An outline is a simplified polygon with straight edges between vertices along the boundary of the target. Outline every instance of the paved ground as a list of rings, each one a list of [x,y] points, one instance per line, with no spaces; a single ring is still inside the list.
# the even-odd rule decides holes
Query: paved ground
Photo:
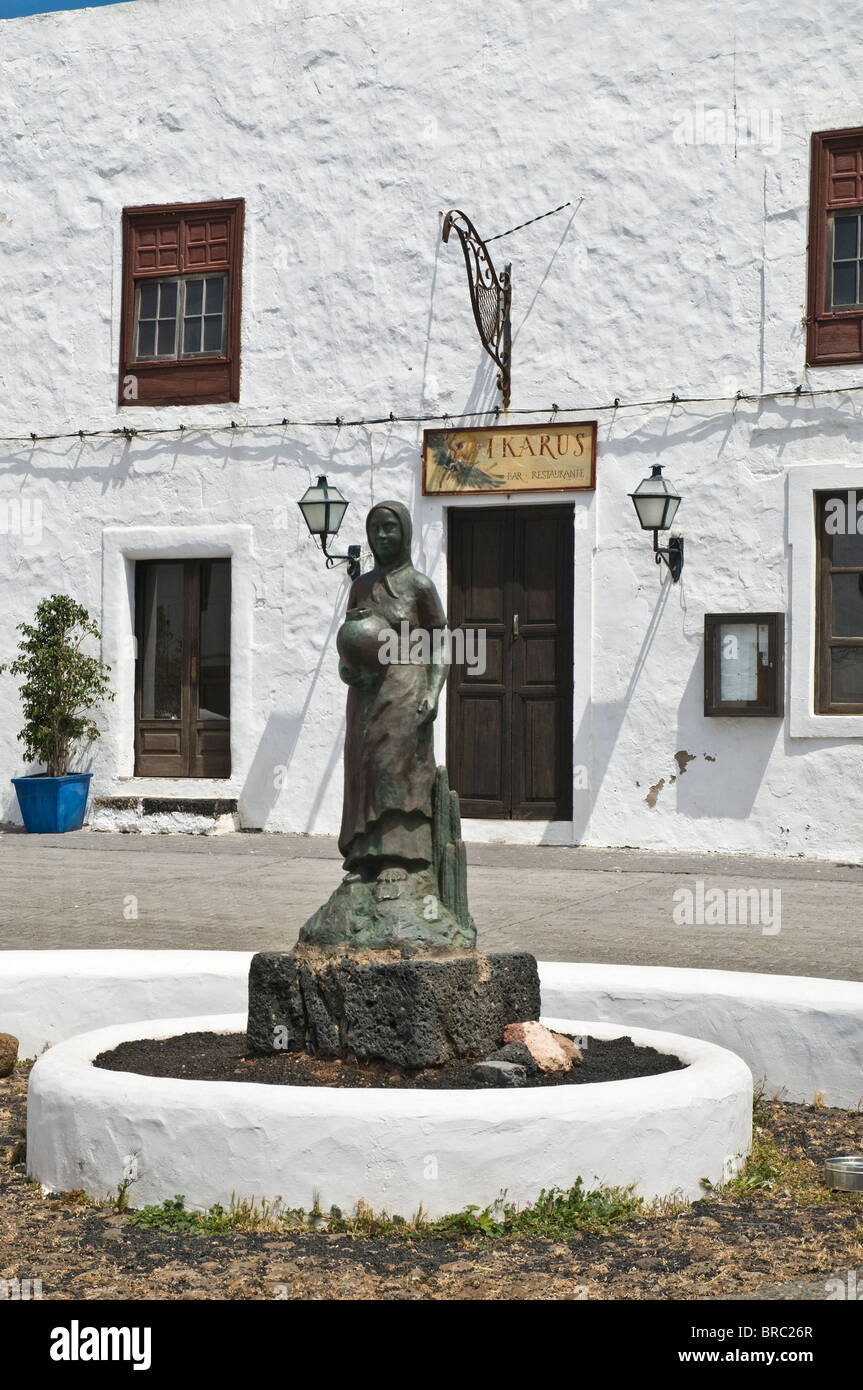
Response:
[[[642,851],[497,845],[468,847],[471,908],[480,929],[480,946],[486,950],[527,949],[542,959],[702,967],[853,979],[863,979],[863,865],[711,855],[663,854]],[[239,833],[216,837],[115,835],[86,831],[56,837],[0,832],[0,949],[125,947],[146,948],[279,949],[293,945],[302,922],[338,884],[342,870],[333,838]],[[729,901],[710,892],[757,888],[771,920],[732,925],[698,921],[699,881],[708,919]],[[676,923],[687,903],[680,890],[690,892],[694,921]]]

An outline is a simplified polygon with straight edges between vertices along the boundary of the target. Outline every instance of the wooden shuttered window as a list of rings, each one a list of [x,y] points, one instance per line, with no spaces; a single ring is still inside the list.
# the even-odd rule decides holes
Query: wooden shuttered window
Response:
[[[239,400],[242,261],[244,201],[240,199],[203,204],[134,208],[124,210],[124,247],[119,402],[122,406],[220,403]]]
[[[809,366],[863,362],[863,128],[815,133],[811,142],[807,362]]]

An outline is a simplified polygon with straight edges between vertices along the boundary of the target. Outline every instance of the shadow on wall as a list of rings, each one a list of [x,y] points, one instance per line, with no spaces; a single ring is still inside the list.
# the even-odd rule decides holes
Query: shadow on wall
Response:
[[[589,701],[574,740],[573,842],[577,844],[583,841],[621,730],[671,594],[677,588],[663,578],[655,607],[634,663],[628,686],[623,697],[615,701]]]
[[[669,771],[664,773],[667,786],[676,783],[676,809],[690,818],[711,818],[748,819],[763,782],[765,771],[780,733],[783,720],[767,718],[704,717],[703,712],[703,641],[679,705],[676,752],[669,754]]]
[[[277,802],[283,786],[282,778],[290,767],[302,727],[303,715],[274,712],[269,716],[242,790],[239,806],[242,825],[256,828],[265,827]]]
[[[343,619],[345,595],[340,589],[328,629],[321,642],[317,663],[311,675],[302,708],[296,713],[273,711],[269,715],[241,793],[239,804],[241,822],[244,826],[266,829],[280,798],[291,784],[291,765],[309,712],[312,707],[326,663],[335,659],[335,634]],[[344,730],[344,718],[339,723],[326,763],[316,780],[317,789],[301,830],[311,832],[322,800],[342,753]]]

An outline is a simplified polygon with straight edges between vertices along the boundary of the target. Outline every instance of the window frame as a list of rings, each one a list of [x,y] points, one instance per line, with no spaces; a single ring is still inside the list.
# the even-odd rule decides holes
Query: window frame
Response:
[[[863,303],[845,308],[832,308],[831,272],[832,268],[833,217],[844,214],[863,214],[863,127],[812,133],[811,145],[808,262],[808,294],[806,364],[811,367],[860,363],[863,359]],[[854,153],[859,156],[854,178],[858,185],[856,196],[847,200],[830,196],[829,182],[831,154],[837,153]]]
[[[829,313],[863,311],[863,253],[863,208],[856,210],[842,211],[838,209],[827,213],[824,309]],[[857,220],[857,254],[854,258],[842,257],[839,263],[855,265],[856,288],[858,296],[854,303],[836,308],[832,305],[832,285],[835,275],[836,260],[835,253],[835,221],[838,216],[855,217]]]
[[[785,613],[780,611],[708,613],[704,614],[704,717],[784,717],[784,686]],[[758,668],[761,699],[750,701],[731,701],[721,699],[721,650],[720,633],[722,626],[728,624],[743,624],[768,627],[768,664]]]
[[[825,524],[825,510],[828,500],[839,497],[845,505],[848,495],[847,490],[843,498],[841,488],[817,491],[815,499],[816,558],[815,688],[814,693],[814,714],[831,718],[863,715],[863,702],[841,702],[832,699],[831,681],[832,675],[831,653],[835,646],[863,650],[863,633],[858,637],[832,633],[832,577],[835,573],[863,575],[863,566],[834,565],[833,560],[833,533],[827,531]]]
[[[222,563],[228,565],[228,590],[232,592],[234,578],[232,556],[172,557],[165,559],[154,556],[135,561],[135,627],[136,653],[134,679],[134,776],[147,778],[225,780],[231,777],[232,755],[231,749],[232,691],[231,681],[233,610],[229,599],[228,694],[230,715],[220,718],[204,718],[201,713],[201,694],[203,682],[200,648],[202,569],[204,564]],[[175,564],[181,567],[183,591],[183,630],[180,683],[181,709],[178,719],[143,714],[144,645],[146,612],[145,595],[147,569],[160,564]],[[159,735],[166,729],[178,736],[176,751],[146,748],[148,733]]]
[[[165,276],[148,280],[140,279],[136,282],[133,313],[133,327],[132,346],[135,364],[153,361],[170,362],[217,357],[224,360],[230,307],[229,296],[229,273],[223,269],[195,274]],[[223,281],[228,291],[224,297],[225,302],[221,315],[222,324],[221,343],[218,351],[203,349],[191,352],[182,347],[185,319],[190,316],[186,313],[186,286],[192,281],[207,281],[216,279]],[[139,356],[136,329],[140,337],[140,303],[142,287],[147,283],[159,285],[174,284],[178,286],[174,318],[175,330],[173,352],[161,354],[157,352],[144,356]],[[201,314],[190,317],[215,317],[205,313],[207,298],[204,290]],[[159,315],[154,319],[143,320],[157,324],[171,321]],[[158,332],[155,339],[158,344]]]
[[[122,407],[215,404],[239,401],[241,353],[242,272],[245,200],[230,199],[210,202],[132,207],[123,209],[123,253],[118,404]],[[183,321],[178,317],[177,356],[136,358],[136,340],[138,287],[146,281],[190,280],[218,274],[227,275],[227,303],[221,352],[179,355]],[[184,224],[208,217],[224,217],[228,223],[226,265],[183,265]],[[134,262],[135,236],[141,230],[168,228],[176,224],[179,268],[163,267],[136,271]],[[135,391],[130,399],[127,393],[128,378],[135,378]]]

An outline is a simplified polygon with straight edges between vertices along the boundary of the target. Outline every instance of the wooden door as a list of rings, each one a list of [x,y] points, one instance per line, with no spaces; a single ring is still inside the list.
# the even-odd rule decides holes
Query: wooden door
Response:
[[[448,765],[452,784],[459,793],[465,817],[512,819],[570,819],[572,814],[572,698],[573,508],[569,504],[543,507],[452,509],[449,515],[449,628],[484,629],[486,637],[486,670],[473,672],[467,665],[452,666],[448,687]]]
[[[230,560],[145,561],[136,565],[136,775],[156,777],[195,777],[222,778],[230,776]]]

